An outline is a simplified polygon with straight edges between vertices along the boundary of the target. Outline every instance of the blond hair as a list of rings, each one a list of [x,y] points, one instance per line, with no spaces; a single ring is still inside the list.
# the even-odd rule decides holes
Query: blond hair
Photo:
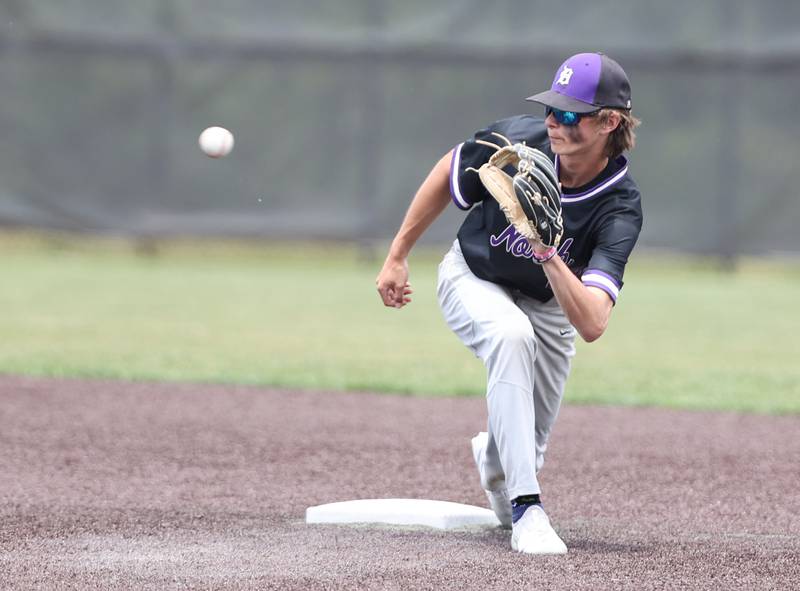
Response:
[[[634,129],[640,125],[641,121],[633,115],[630,110],[603,108],[598,114],[598,123],[602,125],[608,122],[611,113],[615,111],[620,114],[620,122],[616,129],[609,136],[606,148],[605,155],[612,159],[616,158],[624,152],[632,150],[635,145],[636,136]]]

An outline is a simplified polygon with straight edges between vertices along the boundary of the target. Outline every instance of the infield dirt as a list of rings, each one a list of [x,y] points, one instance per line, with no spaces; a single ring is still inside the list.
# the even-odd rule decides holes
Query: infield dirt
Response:
[[[564,406],[540,477],[546,510],[570,550],[566,557],[528,557],[510,551],[508,532],[500,529],[447,531],[393,527],[306,525],[303,518],[307,506],[353,498],[428,498],[483,505],[484,499],[470,455],[469,437],[485,427],[485,401],[471,398],[418,398],[352,393],[302,392],[240,387],[42,379],[3,377],[0,386],[0,589],[798,589],[800,578],[800,418],[649,409]]]

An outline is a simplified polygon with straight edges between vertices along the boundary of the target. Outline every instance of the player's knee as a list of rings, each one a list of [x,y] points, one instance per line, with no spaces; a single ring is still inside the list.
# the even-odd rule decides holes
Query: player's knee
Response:
[[[520,350],[527,349],[533,349],[535,345],[535,336],[531,324],[526,320],[521,321],[515,317],[507,317],[496,322],[493,328],[492,335],[495,346],[500,347],[509,347]]]

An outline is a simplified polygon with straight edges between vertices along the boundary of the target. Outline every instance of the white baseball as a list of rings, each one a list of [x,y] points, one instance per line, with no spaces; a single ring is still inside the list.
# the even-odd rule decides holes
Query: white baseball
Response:
[[[232,132],[222,127],[214,126],[206,129],[200,134],[198,142],[202,151],[211,158],[219,158],[228,155],[234,147],[234,138]]]

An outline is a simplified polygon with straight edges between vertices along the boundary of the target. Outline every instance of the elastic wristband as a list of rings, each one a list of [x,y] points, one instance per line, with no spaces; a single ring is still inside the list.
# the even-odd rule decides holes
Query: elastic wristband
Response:
[[[554,257],[557,253],[557,250],[554,246],[549,248],[546,252],[542,254],[538,254],[533,250],[533,260],[538,264],[542,264],[548,261]]]

